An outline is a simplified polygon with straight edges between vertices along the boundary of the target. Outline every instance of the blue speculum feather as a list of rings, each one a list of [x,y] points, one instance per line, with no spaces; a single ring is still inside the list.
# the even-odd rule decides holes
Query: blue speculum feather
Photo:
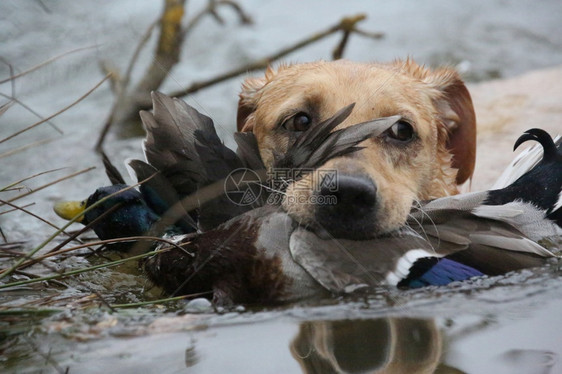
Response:
[[[421,259],[415,262],[410,270],[410,274],[414,274],[418,273],[416,266],[419,266],[422,270],[422,274],[418,276],[409,277],[400,282],[399,287],[419,288],[427,286],[435,286],[446,285],[455,281],[463,281],[473,277],[485,275],[478,270],[455,261],[444,258],[439,259]],[[424,271],[428,266],[428,262],[435,264],[433,266],[429,265],[429,270]]]

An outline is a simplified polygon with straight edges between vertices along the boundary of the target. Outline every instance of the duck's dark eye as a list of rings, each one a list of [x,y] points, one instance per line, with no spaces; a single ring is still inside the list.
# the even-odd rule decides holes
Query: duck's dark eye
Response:
[[[402,142],[408,142],[414,138],[414,130],[411,124],[407,122],[403,121],[399,121],[386,131],[386,135],[390,138]]]
[[[309,127],[312,122],[310,116],[303,112],[299,112],[285,121],[282,125],[284,128],[290,131],[306,131]]]

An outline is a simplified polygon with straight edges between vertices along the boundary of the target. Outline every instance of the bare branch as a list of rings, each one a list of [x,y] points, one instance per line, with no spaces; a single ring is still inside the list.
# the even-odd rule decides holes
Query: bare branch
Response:
[[[273,54],[257,60],[249,64],[235,69],[205,81],[195,82],[185,89],[173,92],[168,96],[177,97],[181,97],[195,92],[199,90],[230,79],[243,74],[250,72],[264,69],[274,61],[279,59],[296,51],[321,40],[335,33],[342,31],[355,32],[355,25],[366,18],[365,14],[360,14],[355,16],[342,18],[339,23],[330,27],[325,30],[312,35],[300,41]],[[144,105],[138,109],[149,109],[150,105]]]
[[[6,83],[11,80],[14,80],[20,77],[30,73],[61,58],[73,53],[89,49],[98,48],[98,44],[93,46],[83,47],[72,50],[56,56],[49,59],[21,73],[15,75],[11,75],[10,77],[3,80],[0,80],[0,84]]]
[[[146,44],[150,38],[154,29],[158,23],[158,21],[153,21],[155,22],[151,23],[143,35],[141,39],[137,45],[129,63],[121,83],[122,85],[122,95],[125,91],[128,86],[133,69],[143,48]]]
[[[107,75],[91,89],[79,98],[69,105],[48,117],[25,128],[5,138],[0,140],[0,144],[17,136],[46,122],[64,112],[74,106],[80,102],[88,96],[103,83],[111,76]]]
[[[179,56],[183,39],[183,34],[181,31],[181,23],[184,13],[184,6],[185,0],[165,0],[165,7],[160,22],[160,33],[155,55],[152,63],[149,67],[143,78],[136,87],[134,92],[143,95],[149,96],[149,92],[159,87],[169,74],[170,70],[179,60]]]
[[[224,0],[218,1],[214,0],[210,0],[207,6],[203,9],[197,14],[191,18],[190,22],[182,29],[182,37],[185,37],[206,15],[211,14],[221,24],[225,23],[224,22],[217,12],[217,8],[222,5],[226,5],[231,7],[238,15],[241,23],[245,24],[249,24],[253,23],[252,19],[243,9],[237,2],[229,0]]]
[[[341,59],[343,55],[346,46],[351,32],[347,30],[343,32],[342,37],[340,41],[334,50],[332,54],[332,58],[335,60]]]
[[[111,126],[115,123],[124,123],[138,122],[137,114],[139,110],[151,110],[150,92],[159,88],[171,69],[177,62],[180,44],[188,33],[207,15],[213,15],[219,22],[223,21],[215,10],[222,5],[229,6],[237,13],[242,23],[250,23],[251,19],[237,2],[232,0],[210,0],[207,6],[191,18],[188,24],[177,34],[178,22],[166,22],[168,9],[173,4],[183,10],[183,2],[168,0],[161,21],[161,34],[157,49],[156,56],[151,66],[147,71],[143,79],[137,86],[132,95],[116,100],[106,121],[95,148],[99,151]],[[309,45],[319,41],[335,33],[342,32],[343,36],[338,46],[334,52],[334,59],[342,56],[350,35],[354,33],[373,38],[381,38],[384,34],[368,33],[357,29],[357,24],[367,18],[363,13],[354,16],[344,17],[336,24],[323,31],[314,34],[286,48],[281,49],[275,53],[209,79],[193,83],[189,86],[181,90],[173,92],[168,96],[181,97],[249,72],[265,69],[268,65],[277,60]],[[166,27],[169,32],[171,40],[167,42],[177,46],[175,55],[159,44],[165,42],[161,39]],[[176,10],[172,12],[177,19],[180,12]]]
[[[219,2],[219,4],[222,4],[230,6],[238,15],[241,23],[244,24],[252,24],[253,22],[251,16],[247,13],[245,11],[237,2],[228,0],[224,0]]]
[[[184,8],[185,0],[165,0],[164,9],[159,21],[150,26],[139,42],[130,62],[124,79],[116,90],[116,96],[109,115],[105,122],[95,147],[97,151],[100,151],[111,126],[115,123],[127,122],[138,115],[138,102],[150,101],[150,91],[157,90],[169,74],[174,65],[178,62],[184,35],[181,28],[181,22],[185,12]],[[127,93],[131,72],[140,52],[151,34],[156,23],[160,25],[160,33],[152,62],[141,80],[129,95]]]

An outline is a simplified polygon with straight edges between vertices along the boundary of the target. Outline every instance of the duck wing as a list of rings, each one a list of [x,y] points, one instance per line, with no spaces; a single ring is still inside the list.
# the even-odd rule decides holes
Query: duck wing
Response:
[[[190,212],[197,208],[197,214],[192,214],[197,218],[200,230],[208,230],[227,220],[255,207],[254,205],[242,206],[233,202],[225,194],[224,188],[205,188],[226,180],[233,171],[244,167],[244,162],[231,150],[222,143],[217,134],[212,120],[180,99],[172,98],[158,92],[152,92],[154,112],[141,112],[141,117],[147,133],[143,146],[146,158],[149,164],[154,167],[175,191],[180,200],[198,196],[194,205],[192,198],[185,208]],[[169,201],[170,191],[167,191],[167,197],[162,199]],[[168,187],[158,190],[165,194]],[[161,182],[162,177],[152,183]],[[157,191],[156,187],[151,190]]]
[[[139,182],[142,182],[139,189],[147,205],[157,214],[161,217],[167,213],[174,214],[174,224],[184,233],[188,233],[197,231],[197,224],[192,216],[190,216],[181,203],[180,198],[176,190],[167,178],[162,175],[162,173],[152,166],[140,160],[129,160],[127,164],[134,172]]]
[[[218,137],[212,119],[200,113],[182,100],[170,97],[158,92],[152,92],[152,96],[154,112],[141,111],[141,117],[147,133],[143,146],[146,159],[148,163],[160,171],[168,178],[179,194],[184,196],[195,192],[198,188],[225,177],[234,169],[241,167],[242,163],[233,151],[224,145]]]
[[[290,251],[295,262],[301,266],[319,283],[330,292],[339,293],[350,293],[360,289],[388,284],[396,285],[401,279],[406,278],[413,263],[420,258],[430,257],[434,255],[434,251],[430,243],[413,230],[402,230],[391,235],[368,240],[356,241],[344,239],[324,239],[312,232],[303,228],[297,228],[292,234],[290,240]]]

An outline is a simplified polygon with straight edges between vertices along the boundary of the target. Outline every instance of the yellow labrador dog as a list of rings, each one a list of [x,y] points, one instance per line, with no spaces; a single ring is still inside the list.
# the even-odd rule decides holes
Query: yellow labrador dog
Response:
[[[471,98],[463,82],[454,70],[446,68],[431,71],[410,60],[381,64],[340,60],[331,62],[324,61],[269,68],[263,78],[250,78],[245,81],[240,96],[237,121],[239,131],[253,131],[257,139],[260,152],[266,166],[272,167],[274,154],[286,152],[289,140],[297,132],[306,132],[308,127],[329,117],[345,106],[355,103],[354,111],[339,127],[344,127],[385,116],[400,115],[402,119],[379,137],[365,140],[360,151],[328,161],[319,170],[337,170],[337,191],[302,187],[313,186],[309,178],[314,178],[315,172],[288,186],[283,204],[288,213],[301,224],[320,229],[335,237],[358,239],[372,237],[389,232],[403,225],[413,204],[418,201],[458,193],[457,187],[471,177],[475,165],[476,131],[475,116]],[[337,198],[334,204],[309,203],[324,194],[330,194]]]

